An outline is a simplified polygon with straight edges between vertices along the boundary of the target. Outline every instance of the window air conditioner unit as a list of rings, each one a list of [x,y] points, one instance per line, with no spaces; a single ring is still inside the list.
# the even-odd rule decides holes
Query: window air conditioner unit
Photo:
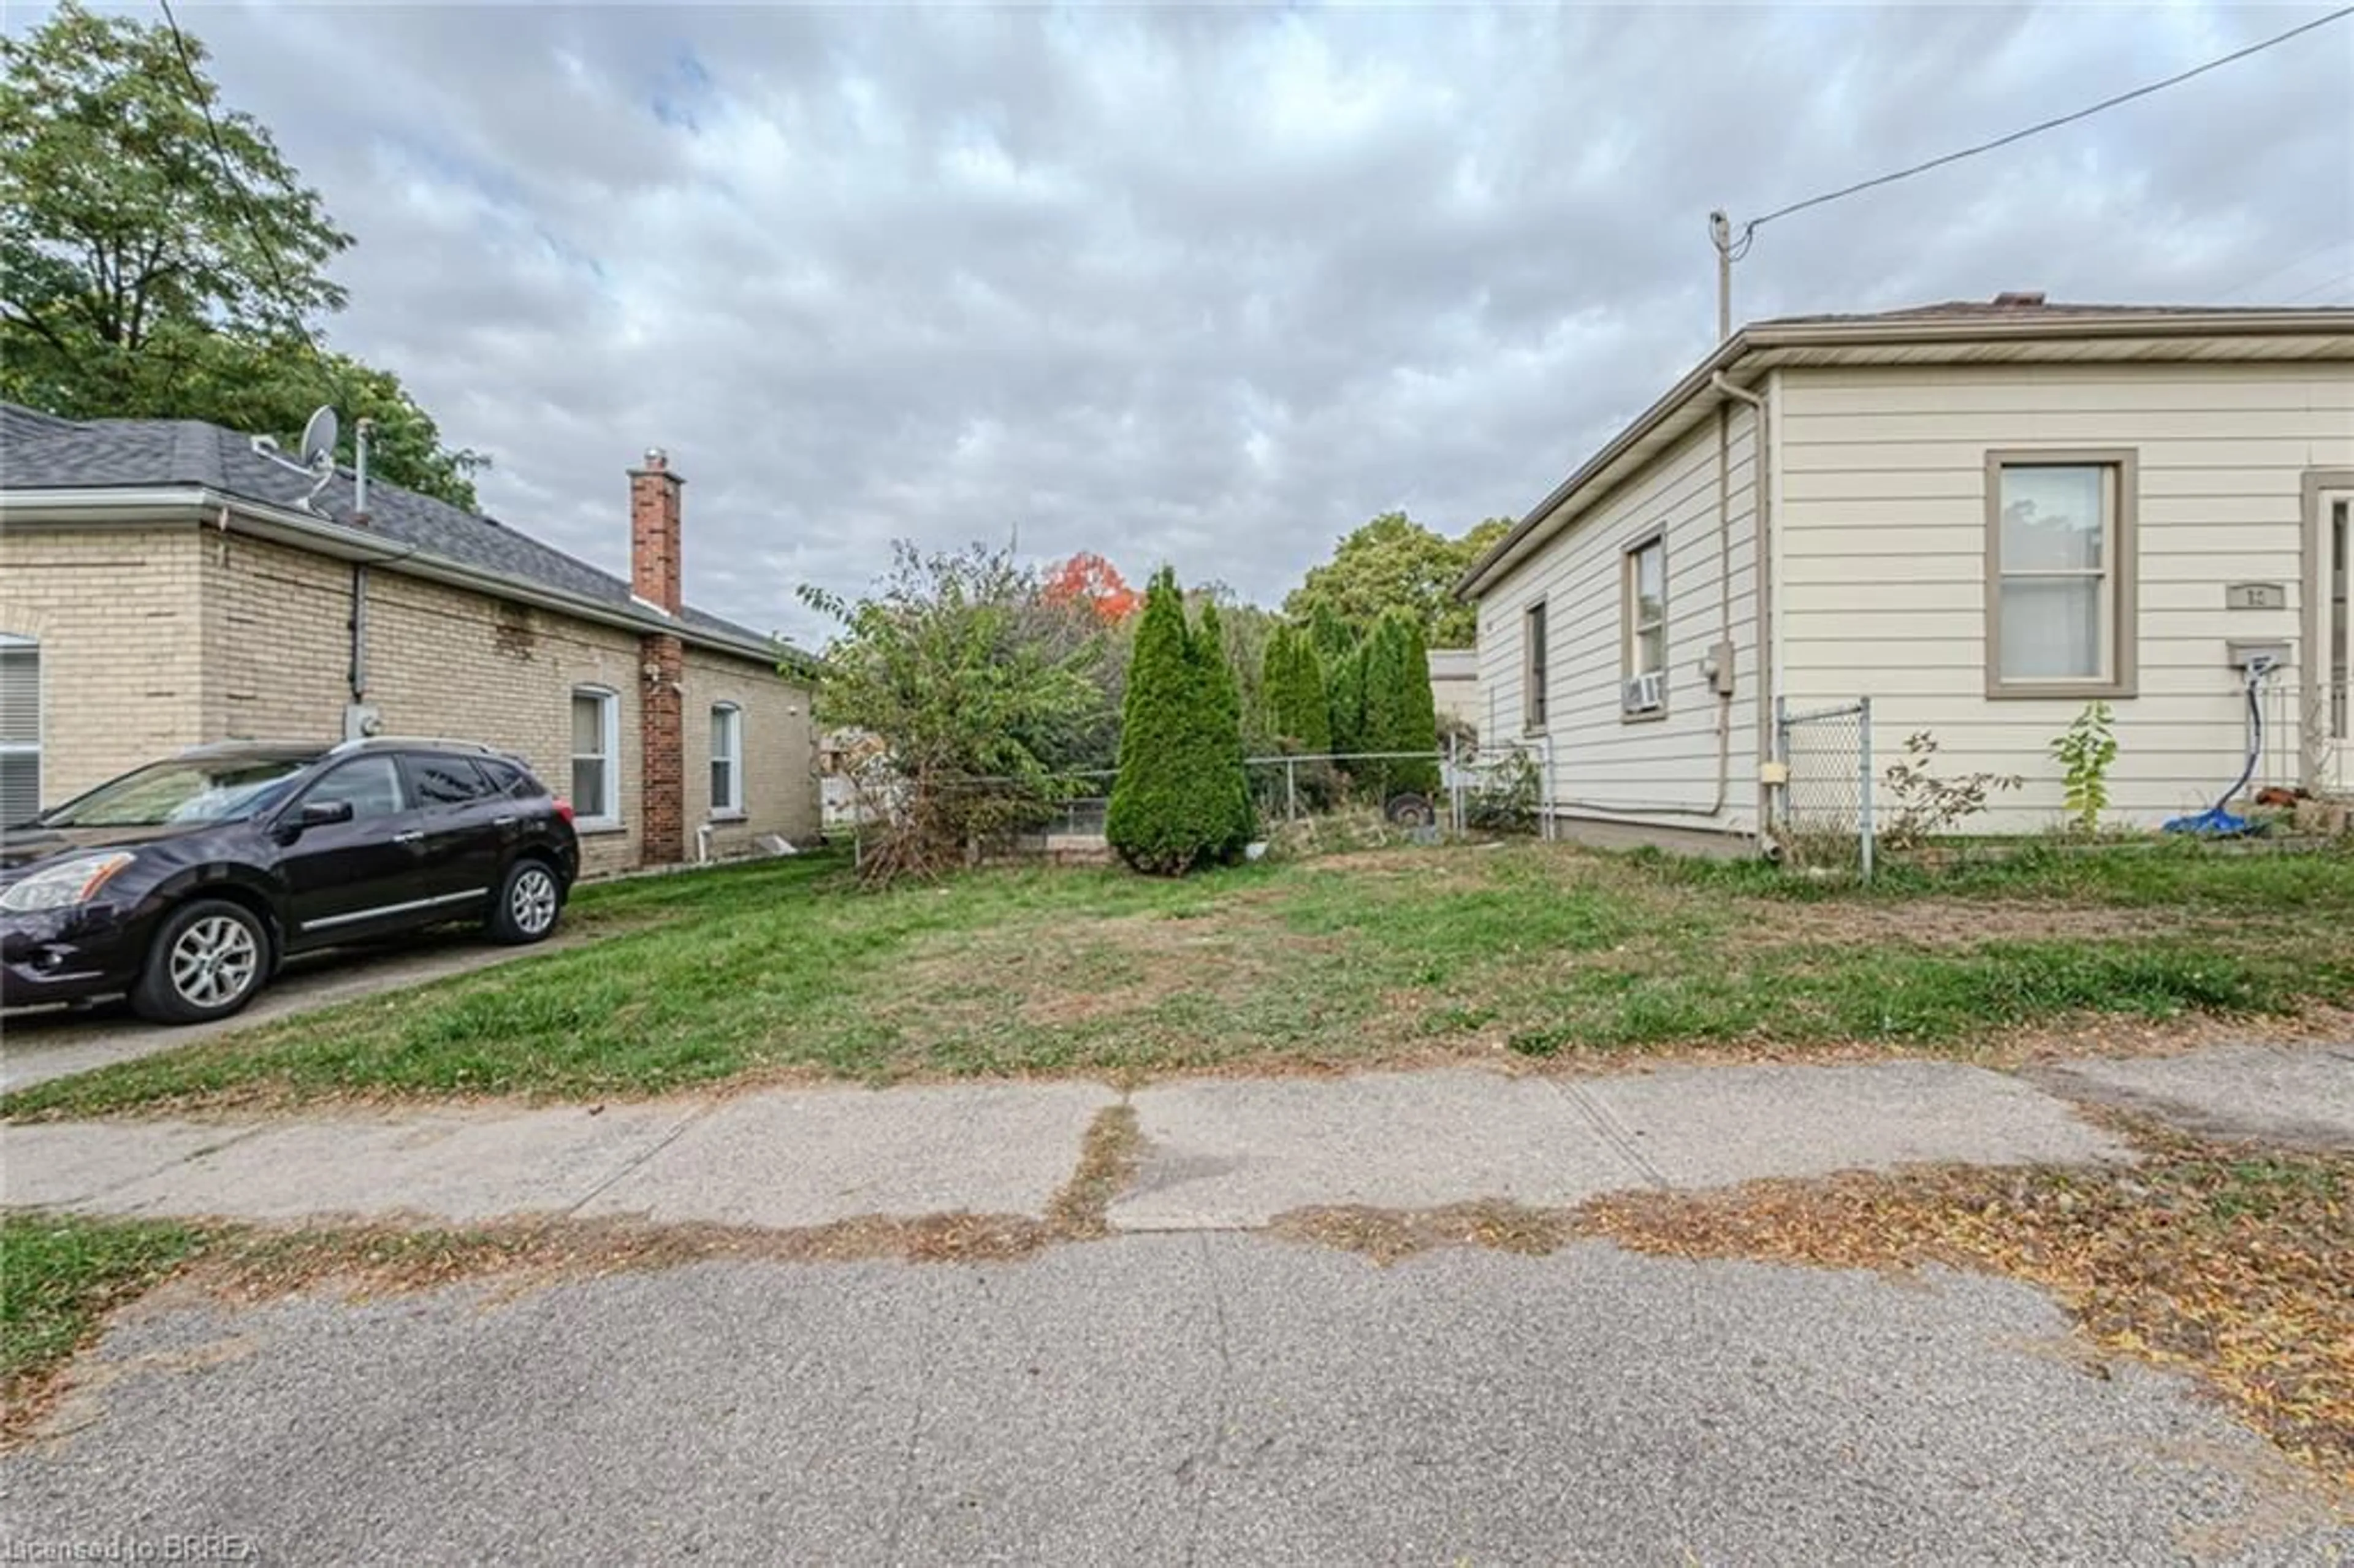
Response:
[[[1622,711],[1631,714],[1659,711],[1664,705],[1664,678],[1662,673],[1651,672],[1630,677],[1624,683],[1622,691]]]

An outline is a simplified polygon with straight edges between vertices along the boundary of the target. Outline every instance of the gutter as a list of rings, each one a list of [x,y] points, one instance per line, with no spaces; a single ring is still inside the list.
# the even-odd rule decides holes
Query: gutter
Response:
[[[2062,307],[2021,307],[2015,317],[1979,313],[1943,316],[1773,321],[1744,324],[1546,496],[1457,582],[1454,592],[1459,599],[1474,599],[1551,519],[1552,513],[1585,488],[1681,408],[1751,355],[1789,349],[2012,342],[2296,336],[2345,337],[2354,355],[2354,311],[2339,308],[2275,310],[2083,313]]]
[[[592,622],[639,632],[655,631],[676,636],[684,643],[726,652],[813,673],[817,662],[797,649],[727,637],[658,613],[641,613],[423,550],[415,545],[392,545],[294,509],[264,503],[201,485],[106,490],[19,490],[0,493],[0,521],[58,519],[125,524],[154,523],[157,512],[184,512],[199,524],[214,514],[227,514],[249,535],[354,563],[395,565],[406,574],[461,588],[481,589]]]

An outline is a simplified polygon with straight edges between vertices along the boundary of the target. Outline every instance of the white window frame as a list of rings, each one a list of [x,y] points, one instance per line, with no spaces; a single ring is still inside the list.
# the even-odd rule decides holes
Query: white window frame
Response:
[[[706,772],[713,776],[709,816],[714,821],[742,820],[746,815],[744,766],[744,708],[734,701],[724,700],[711,703],[709,713],[714,740]],[[716,769],[723,761],[726,764],[731,789],[724,800],[716,787]],[[724,756],[716,743],[721,716],[726,715],[728,749]]]
[[[1986,528],[1985,694],[1989,700],[2132,698],[2137,692],[2137,451],[2133,449],[2000,449],[1988,451],[1986,459]],[[2001,552],[2004,470],[2038,467],[2105,469],[2102,570],[2006,569]],[[2103,580],[2101,642],[2105,671],[2095,677],[2020,678],[2003,675],[1999,630],[2005,580],[2094,576]]]
[[[47,808],[43,782],[43,749],[46,732],[44,705],[43,663],[39,639],[27,635],[0,631],[0,650],[30,652],[34,670],[33,740],[28,743],[0,738],[0,755],[31,758],[34,770],[34,810],[36,813]]]
[[[1664,524],[1652,528],[1624,547],[1621,565],[1621,723],[1655,722],[1667,716],[1665,692],[1670,652],[1667,535]],[[1656,552],[1659,564],[1659,591],[1657,616],[1647,619],[1643,613],[1640,588],[1640,563],[1646,555]],[[1659,694],[1657,702],[1633,708],[1624,694],[1628,684],[1641,677],[1650,677]],[[1644,664],[1643,634],[1657,630],[1659,659],[1655,668]]]
[[[581,698],[592,698],[600,704],[604,798],[609,810],[598,815],[577,815],[574,823],[577,832],[620,832],[625,825],[620,792],[620,694],[610,687],[585,683],[572,688],[567,697],[567,750],[572,767],[567,769],[567,789],[572,789],[572,778],[580,761],[592,759],[590,754],[570,752],[572,704]]]
[[[1547,600],[1540,599],[1522,610],[1523,650],[1522,733],[1532,735],[1545,730],[1549,715],[1550,630]]]

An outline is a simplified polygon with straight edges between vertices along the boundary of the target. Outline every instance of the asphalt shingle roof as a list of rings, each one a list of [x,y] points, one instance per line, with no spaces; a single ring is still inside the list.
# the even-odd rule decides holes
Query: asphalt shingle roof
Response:
[[[247,435],[197,420],[63,419],[13,404],[0,403],[0,490],[116,489],[197,484],[253,503],[301,510],[317,477],[257,451]],[[504,575],[659,620],[633,598],[631,584],[498,522],[399,486],[371,479],[367,524],[355,523],[354,475],[340,468],[307,508],[323,521],[351,529],[355,535],[406,544],[458,564]],[[769,636],[689,606],[677,618],[689,630],[762,645],[772,642]]]

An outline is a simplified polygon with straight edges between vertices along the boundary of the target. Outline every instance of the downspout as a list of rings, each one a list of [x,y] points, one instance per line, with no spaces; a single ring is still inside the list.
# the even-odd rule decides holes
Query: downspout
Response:
[[[368,689],[366,653],[368,563],[355,562],[352,568],[349,632],[348,683],[351,702],[355,709],[364,704]],[[368,440],[374,420],[364,418],[355,423],[355,506],[352,523],[363,529],[370,525],[368,479]],[[358,723],[357,714],[347,716],[346,732]]]
[[[1748,404],[1753,412],[1755,452],[1753,481],[1753,514],[1755,521],[1755,535],[1756,680],[1756,758],[1759,764],[1755,807],[1757,842],[1761,855],[1770,853],[1769,825],[1774,800],[1774,786],[1766,781],[1765,764],[1776,758],[1774,729],[1773,589],[1769,543],[1773,520],[1769,407],[1766,397],[1737,387],[1720,370],[1712,374],[1712,386],[1721,393]]]
[[[348,683],[353,704],[364,703],[368,688],[366,663],[366,632],[368,567],[366,562],[355,562],[352,567],[350,594]]]

